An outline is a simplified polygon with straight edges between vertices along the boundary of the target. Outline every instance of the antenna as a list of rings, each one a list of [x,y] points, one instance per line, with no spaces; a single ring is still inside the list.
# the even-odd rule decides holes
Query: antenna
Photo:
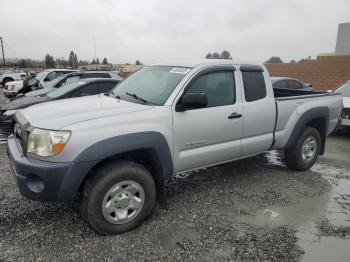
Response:
[[[6,64],[5,63],[5,55],[4,50],[3,39],[4,38],[0,37],[1,46],[2,52],[3,64],[4,68]]]

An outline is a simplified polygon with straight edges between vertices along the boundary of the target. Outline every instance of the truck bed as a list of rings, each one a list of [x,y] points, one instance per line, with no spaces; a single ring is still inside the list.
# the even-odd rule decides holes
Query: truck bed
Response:
[[[275,142],[274,149],[284,149],[293,132],[293,130],[297,124],[298,121],[308,117],[313,118],[317,116],[319,110],[326,110],[328,117],[328,123],[325,124],[328,128],[326,135],[330,134],[337,126],[342,106],[342,96],[338,94],[322,92],[315,92],[285,89],[281,89],[273,88],[276,104],[276,111]]]

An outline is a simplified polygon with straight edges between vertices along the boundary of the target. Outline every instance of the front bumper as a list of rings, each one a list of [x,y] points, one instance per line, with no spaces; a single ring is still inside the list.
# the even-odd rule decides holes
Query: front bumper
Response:
[[[39,200],[58,201],[59,190],[65,177],[72,165],[71,163],[53,163],[30,158],[24,156],[22,150],[15,137],[12,134],[8,139],[8,155],[13,172],[16,178],[17,184],[22,195],[34,200]]]
[[[341,126],[343,126],[350,127],[350,119],[342,119],[341,122]]]
[[[87,161],[62,163],[45,161],[25,156],[19,143],[14,135],[10,135],[7,140],[8,146],[8,154],[11,166],[16,179],[19,190],[23,196],[34,200],[68,202],[73,200],[77,194],[83,181],[92,168],[99,162],[97,161]]]

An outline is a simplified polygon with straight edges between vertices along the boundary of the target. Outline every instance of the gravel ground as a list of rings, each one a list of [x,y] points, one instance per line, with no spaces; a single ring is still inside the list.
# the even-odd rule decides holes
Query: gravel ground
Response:
[[[98,235],[85,226],[79,217],[78,204],[56,204],[30,201],[21,196],[17,189],[6,155],[6,145],[0,145],[0,261],[65,261],[70,260],[151,261],[283,261],[314,260],[313,253],[314,241],[307,242],[306,233],[316,237],[321,250],[327,250],[327,245],[322,246],[323,239],[338,238],[349,246],[348,222],[350,211],[350,199],[347,184],[350,180],[350,164],[348,160],[350,149],[350,139],[340,135],[329,138],[327,146],[327,154],[321,158],[312,170],[307,172],[293,172],[287,169],[281,161],[278,152],[271,152],[255,157],[221,166],[201,170],[178,176],[171,180],[167,188],[168,198],[168,210],[156,208],[152,215],[136,230],[121,235],[108,237]],[[341,252],[348,252],[346,246]],[[335,252],[333,261],[337,261]],[[341,185],[346,185],[345,192]],[[345,216],[339,218],[338,213]]]

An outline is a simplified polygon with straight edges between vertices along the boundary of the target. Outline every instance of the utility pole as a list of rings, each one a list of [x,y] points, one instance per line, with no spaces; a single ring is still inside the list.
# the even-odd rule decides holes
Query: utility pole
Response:
[[[93,37],[94,49],[94,54],[96,65],[95,63],[95,68],[97,71],[97,64],[96,51],[95,38],[96,37]]]
[[[4,68],[6,64],[5,61],[5,56],[3,43],[3,39],[4,38],[0,37],[1,46],[2,52],[3,64]]]

